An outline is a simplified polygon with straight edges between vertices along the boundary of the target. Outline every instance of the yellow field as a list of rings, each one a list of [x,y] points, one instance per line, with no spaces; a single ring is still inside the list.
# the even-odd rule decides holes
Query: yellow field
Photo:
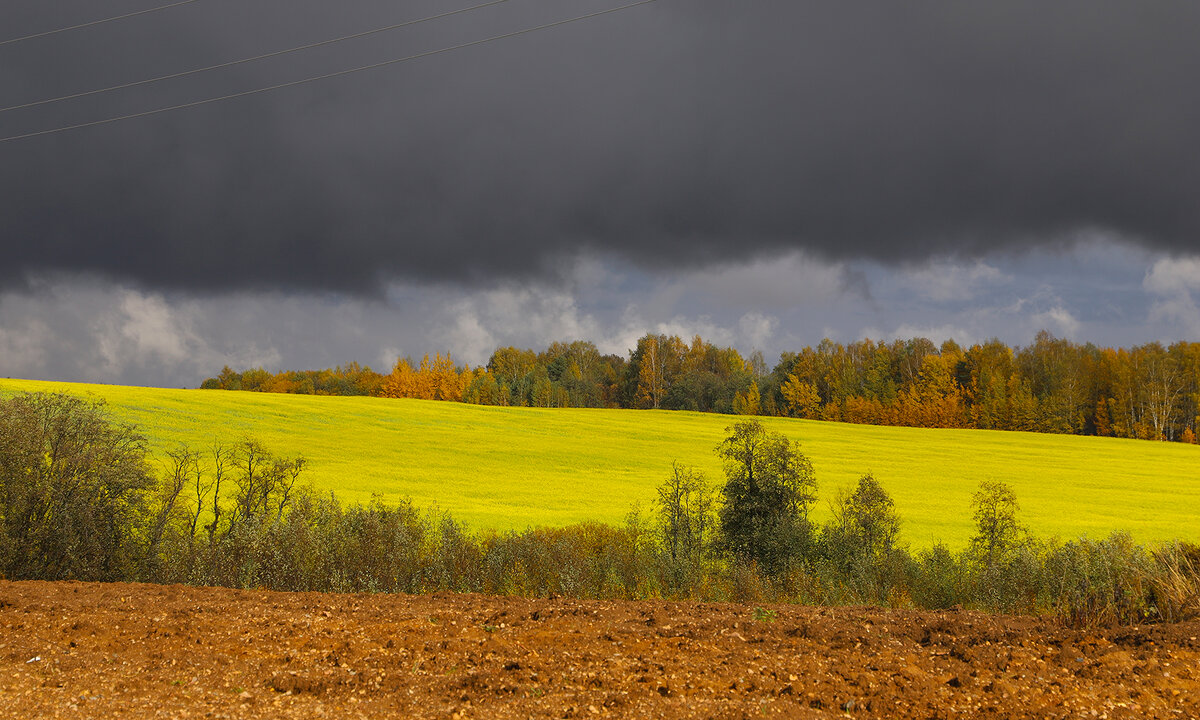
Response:
[[[390,499],[409,496],[420,506],[436,505],[475,528],[519,529],[532,525],[563,525],[585,520],[620,523],[633,502],[649,509],[656,485],[667,475],[674,460],[702,468],[715,483],[722,475],[714,449],[736,417],[665,411],[500,408],[427,401],[138,388],[0,379],[0,392],[65,392],[105,400],[116,417],[140,427],[157,453],[182,443],[198,448],[251,436],[281,455],[303,454],[310,462],[307,480],[318,488],[334,490],[344,502],[366,501],[375,493]],[[892,493],[904,522],[901,535],[915,548],[940,540],[960,547],[972,532],[970,499],[981,479],[1003,480],[1015,488],[1026,524],[1037,534],[1069,538],[1127,529],[1137,540],[1200,539],[1200,446],[1116,439],[973,430],[927,430],[764,418],[765,426],[799,440],[815,466],[821,495],[818,519],[828,516],[827,500],[869,470]]]

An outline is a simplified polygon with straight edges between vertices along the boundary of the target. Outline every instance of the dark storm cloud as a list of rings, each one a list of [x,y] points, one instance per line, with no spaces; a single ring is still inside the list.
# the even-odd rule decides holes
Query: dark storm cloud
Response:
[[[236,288],[326,289],[371,294],[388,278],[472,281],[543,274],[580,250],[611,254],[647,267],[716,263],[799,248],[828,257],[901,261],[1057,243],[1080,229],[1104,229],[1158,250],[1196,251],[1200,237],[1200,92],[1199,4],[1192,2],[806,3],[789,0],[661,0],[656,4],[558,29],[335,80],[163,115],[0,145],[0,283],[47,271],[80,271],[153,286],[208,291]],[[473,4],[441,2],[208,1],[83,31],[0,47],[0,105],[7,106],[265,52]],[[620,4],[616,2],[515,0],[468,16],[253,65],[57,105],[0,114],[0,135],[10,135],[255,87],[441,47]],[[94,2],[19,0],[4,24],[7,37],[95,17]],[[128,0],[115,13],[154,5]]]

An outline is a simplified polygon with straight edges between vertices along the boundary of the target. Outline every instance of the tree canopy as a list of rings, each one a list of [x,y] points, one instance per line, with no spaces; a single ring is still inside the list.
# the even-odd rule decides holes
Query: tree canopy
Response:
[[[809,508],[816,498],[816,481],[811,462],[800,450],[799,444],[778,433],[768,432],[756,419],[737,423],[726,430],[729,434],[716,450],[723,460],[726,482],[722,489],[724,503],[719,514],[724,548],[733,555],[755,563],[769,574],[779,574],[804,554],[812,535],[808,517]]]

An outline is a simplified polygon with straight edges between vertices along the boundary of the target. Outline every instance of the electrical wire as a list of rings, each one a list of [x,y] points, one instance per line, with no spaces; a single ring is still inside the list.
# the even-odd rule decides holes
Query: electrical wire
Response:
[[[420,24],[508,2],[508,0],[492,0],[470,7],[451,11],[432,16],[390,25],[361,32],[232,61],[93,90],[0,108],[0,113],[54,103],[178,78],[280,56],[342,42],[388,31]]]
[[[151,13],[193,3],[200,0],[180,0],[182,1],[102,19],[82,23],[74,25],[0,41],[0,46],[84,28]]]
[[[553,28],[650,4],[658,0],[641,0],[625,5],[481,39],[394,59],[255,89],[104,119],[0,138],[1,143],[58,133],[154,115],[292,87],[433,56]]]

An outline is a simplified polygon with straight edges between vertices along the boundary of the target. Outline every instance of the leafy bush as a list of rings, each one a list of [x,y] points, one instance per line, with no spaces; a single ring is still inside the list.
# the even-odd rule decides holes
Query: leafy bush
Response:
[[[933,609],[944,609],[963,604],[970,599],[964,563],[953,555],[949,549],[939,543],[930,549],[921,551],[915,559],[910,589],[910,597],[917,606]]]
[[[112,422],[102,405],[65,395],[23,394],[0,402],[0,573],[11,578],[101,580],[120,580],[135,574],[140,544],[146,539],[147,496],[154,484],[145,456],[144,440],[132,427]]]
[[[1084,538],[1055,547],[1048,551],[1044,564],[1046,575],[1043,587],[1048,594],[1049,603],[1067,623],[1077,625],[1117,622],[1137,623],[1153,618],[1147,580],[1152,573],[1152,559],[1145,549],[1137,544],[1125,533],[1115,533],[1105,540],[1096,541]]]

